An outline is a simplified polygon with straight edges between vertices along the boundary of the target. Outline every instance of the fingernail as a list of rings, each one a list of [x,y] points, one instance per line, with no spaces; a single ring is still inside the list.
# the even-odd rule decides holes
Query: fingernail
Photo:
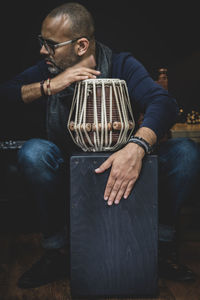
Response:
[[[94,172],[99,172],[100,170],[100,168],[98,168],[94,170],[96,171]]]
[[[113,203],[118,204],[119,204],[119,201],[116,201]]]
[[[107,195],[105,198],[104,196],[104,200],[107,201],[108,199]]]
[[[112,201],[108,201],[108,205],[112,205]]]

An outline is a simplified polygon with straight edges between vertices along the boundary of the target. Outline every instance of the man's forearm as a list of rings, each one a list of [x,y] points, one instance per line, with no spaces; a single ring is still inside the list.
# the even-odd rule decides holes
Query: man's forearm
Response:
[[[151,146],[155,144],[157,140],[157,137],[154,131],[147,127],[142,127],[140,128],[139,128],[135,134],[135,136],[141,137],[142,138],[148,142]]]
[[[49,84],[50,94],[49,94],[47,86],[47,82],[46,79],[43,85],[45,95],[51,95],[56,94],[61,91],[63,90],[73,83],[79,81],[92,78],[90,79],[96,78],[100,73],[101,72],[94,69],[93,69],[95,65],[95,61],[93,55],[90,55],[90,56],[86,58],[79,63],[67,69],[52,79],[51,80],[51,88],[50,85],[50,81]],[[22,99],[25,103],[29,103],[41,97],[42,95],[40,84],[40,82],[36,83],[22,86],[21,91],[21,95]]]
[[[41,97],[42,96],[41,92],[40,83],[38,82],[39,83],[35,83],[27,85],[22,86],[21,91],[21,95],[22,99],[24,102],[25,103],[30,103],[35,100]]]

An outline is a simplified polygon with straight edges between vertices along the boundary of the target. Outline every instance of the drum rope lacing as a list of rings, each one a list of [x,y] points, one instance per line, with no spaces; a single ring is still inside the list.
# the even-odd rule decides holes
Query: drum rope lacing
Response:
[[[76,84],[73,98],[67,126],[73,141],[85,151],[91,151],[95,152],[100,151],[113,151],[127,143],[134,129],[135,125],[134,119],[127,86],[125,80],[113,79],[90,79],[81,81]],[[116,103],[120,126],[119,131],[119,135],[116,144],[112,145],[113,141],[113,133],[114,129],[113,122],[113,101]],[[91,93],[93,93],[93,124],[86,123],[87,113],[87,106],[88,98]],[[101,111],[100,122],[99,124],[97,101],[97,87],[101,86]],[[109,87],[109,99],[106,99],[105,89]],[[92,139],[88,132],[92,133]],[[130,127],[130,118],[131,120],[132,127]],[[72,123],[72,116],[74,116],[74,120]],[[109,107],[109,112],[108,114],[107,107]],[[73,128],[71,127],[73,122]]]

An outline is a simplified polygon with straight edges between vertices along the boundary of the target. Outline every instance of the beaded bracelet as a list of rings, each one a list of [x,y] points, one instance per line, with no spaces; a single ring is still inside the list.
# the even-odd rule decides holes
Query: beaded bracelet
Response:
[[[47,92],[48,96],[51,96],[52,94],[50,86],[50,81],[51,81],[49,77],[46,81],[47,88]]]

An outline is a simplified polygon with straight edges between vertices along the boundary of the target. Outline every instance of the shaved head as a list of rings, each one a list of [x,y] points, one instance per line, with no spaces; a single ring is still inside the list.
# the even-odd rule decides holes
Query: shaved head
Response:
[[[94,26],[94,21],[90,13],[85,7],[78,3],[74,2],[69,2],[57,7],[50,12],[47,17],[54,18],[55,18],[59,16],[63,16],[66,20],[70,26],[68,26],[68,35],[71,35],[70,38],[74,38],[82,36],[86,37],[89,39],[94,39],[94,35],[95,31]]]

